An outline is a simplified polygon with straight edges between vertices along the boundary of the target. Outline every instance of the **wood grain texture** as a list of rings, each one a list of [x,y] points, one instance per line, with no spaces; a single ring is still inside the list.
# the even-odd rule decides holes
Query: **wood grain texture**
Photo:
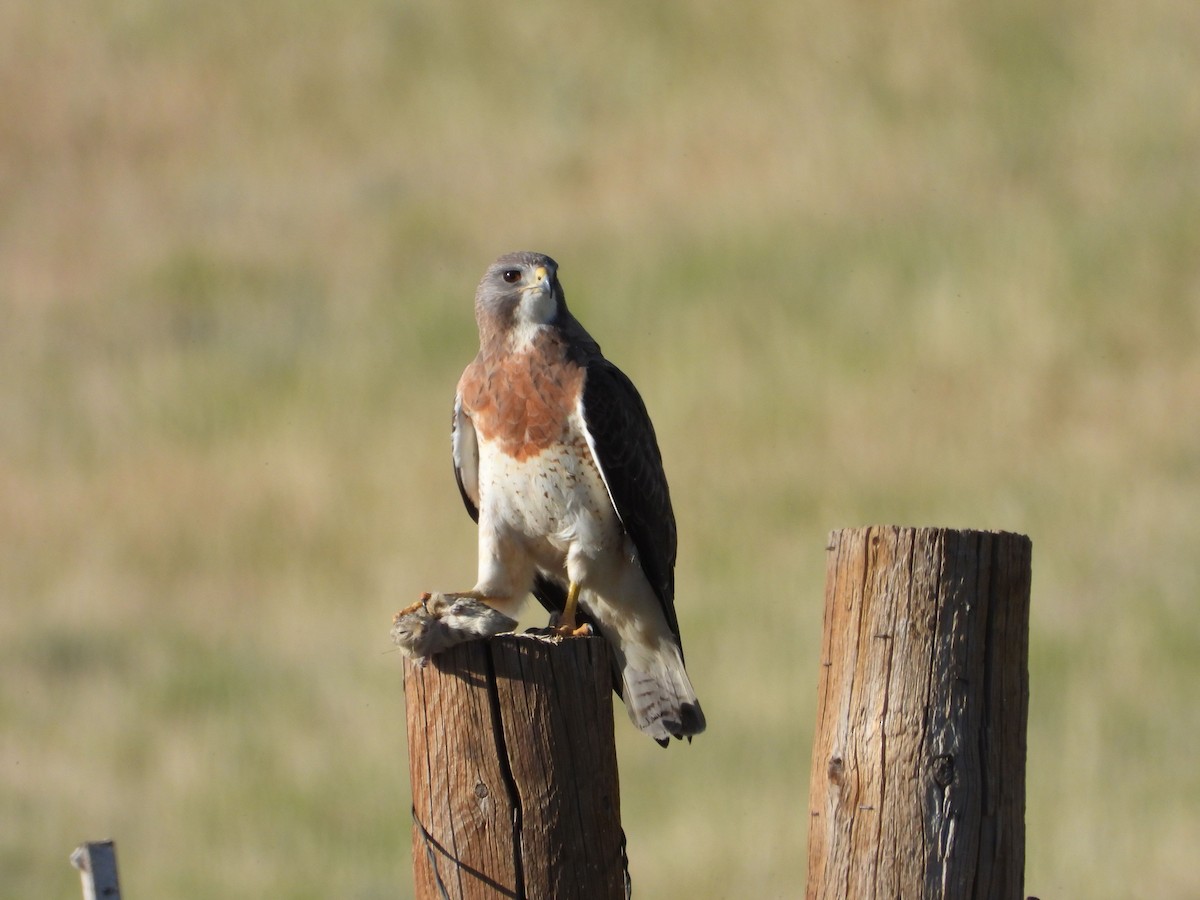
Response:
[[[952,530],[876,527],[833,532],[829,545],[817,721],[811,769],[808,898],[1021,898],[1023,885],[1026,734],[1028,699],[1028,633],[1031,545],[1024,535]]]
[[[620,811],[612,706],[611,663],[606,643],[598,637],[557,640],[528,635],[506,635],[465,643],[435,657],[426,668],[406,661],[405,683],[413,812],[414,895],[419,898],[545,897],[550,898],[625,898],[626,869]]]

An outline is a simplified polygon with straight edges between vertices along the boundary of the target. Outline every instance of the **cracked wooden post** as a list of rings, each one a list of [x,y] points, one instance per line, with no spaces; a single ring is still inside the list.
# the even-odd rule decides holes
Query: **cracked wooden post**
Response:
[[[561,639],[509,634],[461,644],[433,657],[425,668],[408,659],[405,664],[407,724],[413,805],[413,863],[416,898],[625,898],[626,866],[620,814],[612,703],[612,669],[607,645],[600,637]]]
[[[1013,900],[1023,897],[1026,734],[1028,699],[1028,638],[1031,544],[1023,534],[871,526],[832,533],[829,546],[817,720],[811,774],[807,898],[991,898]]]

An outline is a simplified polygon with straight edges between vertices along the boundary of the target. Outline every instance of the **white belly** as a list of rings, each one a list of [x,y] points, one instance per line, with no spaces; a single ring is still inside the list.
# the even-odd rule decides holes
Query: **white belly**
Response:
[[[554,447],[520,461],[500,451],[496,442],[479,441],[479,579],[475,589],[503,613],[516,618],[539,570],[565,586],[569,581],[580,585],[579,604],[592,618],[613,649],[631,713],[640,728],[662,714],[661,697],[677,695],[694,703],[694,692],[688,682],[677,641],[669,628],[661,603],[643,574],[632,541],[627,537],[585,441],[581,438],[576,445]]]
[[[486,588],[499,587],[497,581],[531,581],[536,568],[565,581],[569,579],[586,585],[593,565],[621,552],[625,536],[605,487],[583,439],[572,445],[558,445],[521,461],[499,451],[494,443],[481,441],[479,449],[480,536],[480,580]],[[527,592],[530,585],[514,583],[506,586],[519,593]]]

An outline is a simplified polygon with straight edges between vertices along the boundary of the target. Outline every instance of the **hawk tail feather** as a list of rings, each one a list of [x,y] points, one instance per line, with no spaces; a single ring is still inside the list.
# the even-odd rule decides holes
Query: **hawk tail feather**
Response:
[[[624,701],[631,719],[638,728],[665,746],[671,737],[682,739],[703,732],[706,726],[705,717],[683,664],[682,655],[676,644],[665,645],[658,653],[638,660],[626,658],[621,673]]]

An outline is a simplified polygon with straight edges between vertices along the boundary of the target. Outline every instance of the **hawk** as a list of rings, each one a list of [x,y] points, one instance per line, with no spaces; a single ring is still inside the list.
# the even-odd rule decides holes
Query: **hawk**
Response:
[[[628,377],[602,355],[600,347],[568,310],[554,259],[540,253],[520,252],[502,256],[488,268],[477,288],[474,306],[481,348],[458,382],[453,414],[452,451],[457,482],[466,508],[478,525],[478,581],[471,591],[449,596],[478,600],[513,620],[530,592],[557,618],[559,634],[577,634],[592,626],[610,643],[614,658],[614,684],[636,726],[662,744],[704,731],[705,719],[685,667],[674,601],[676,526],[655,432],[642,399]]]

